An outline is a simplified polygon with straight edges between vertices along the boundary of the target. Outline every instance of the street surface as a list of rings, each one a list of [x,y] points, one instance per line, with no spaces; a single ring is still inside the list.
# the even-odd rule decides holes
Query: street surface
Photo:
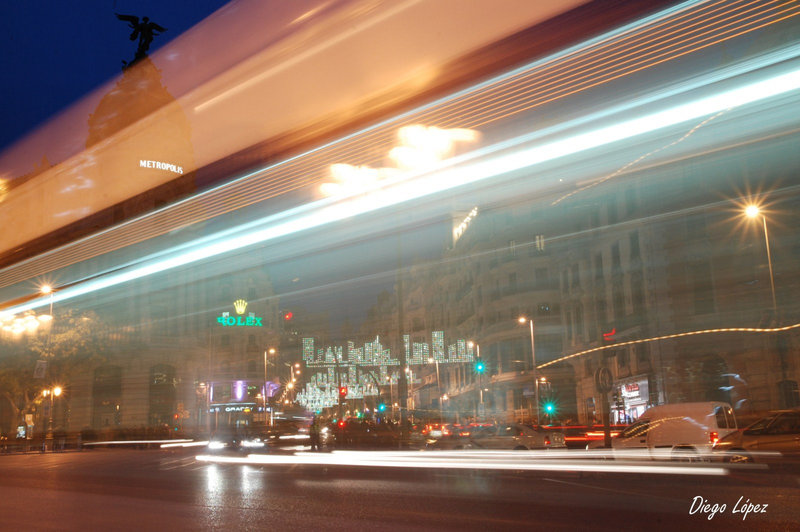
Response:
[[[288,530],[576,530],[683,529],[782,530],[800,527],[800,491],[796,471],[733,471],[722,476],[556,471],[482,470],[437,466],[433,468],[379,467],[314,464],[247,464],[198,461],[196,449],[159,450],[95,449],[90,451],[38,454],[0,455],[0,529],[9,530]],[[696,495],[727,508],[709,520],[710,511],[690,513]],[[752,504],[767,504],[766,512],[732,513],[740,497],[739,511],[748,498]],[[292,453],[274,455],[292,460]],[[321,460],[330,453],[318,453]]]

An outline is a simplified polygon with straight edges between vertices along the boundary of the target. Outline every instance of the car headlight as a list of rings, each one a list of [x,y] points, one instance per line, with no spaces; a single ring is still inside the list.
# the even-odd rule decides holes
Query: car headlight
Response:
[[[226,443],[221,442],[217,441],[210,441],[207,447],[211,450],[215,450],[222,449],[226,447]]]

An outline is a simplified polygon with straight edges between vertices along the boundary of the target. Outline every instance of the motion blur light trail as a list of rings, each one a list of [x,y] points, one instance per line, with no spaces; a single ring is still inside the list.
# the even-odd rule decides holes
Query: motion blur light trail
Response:
[[[398,180],[386,181],[382,187],[371,188],[336,201],[320,200],[257,221],[258,226],[244,232],[240,227],[228,232],[225,239],[204,239],[204,244],[180,251],[169,257],[155,259],[57,292],[54,296],[42,297],[5,309],[6,313],[15,314],[72,298],[250,246],[299,233],[410,201],[427,197],[508,173],[608,145],[720,112],[729,108],[745,105],[800,89],[800,68],[787,72],[629,120],[506,153],[489,156],[492,152],[507,151],[507,142],[499,147],[491,147],[460,157],[444,161],[433,171]],[[479,155],[484,157],[480,160],[472,161]]]
[[[399,128],[413,124],[426,124],[438,127],[477,128],[587,90],[677,58],[800,14],[800,3],[753,2],[754,1],[686,2],[469,87],[277,163],[244,175],[231,182],[140,217],[0,270],[0,287],[10,286],[78,262],[141,242],[308,186],[317,186],[332,162],[359,161],[360,166],[381,164],[376,146],[390,146]],[[624,102],[509,141],[496,149],[507,149],[581,127],[628,113],[639,113],[653,104],[722,82],[790,61],[800,56],[800,47],[788,46],[707,72],[703,71],[665,87],[656,87],[647,94],[626,98]],[[88,279],[69,279],[64,284],[83,282]]]
[[[729,473],[725,467],[648,463],[626,463],[585,460],[539,460],[541,456],[515,451],[504,452],[494,451],[480,451],[452,453],[443,452],[395,451],[335,451],[331,453],[301,453],[290,455],[249,455],[245,457],[199,455],[195,458],[200,462],[258,465],[315,465],[408,468],[463,469],[533,471],[656,474],[668,474],[710,476],[724,476]]]

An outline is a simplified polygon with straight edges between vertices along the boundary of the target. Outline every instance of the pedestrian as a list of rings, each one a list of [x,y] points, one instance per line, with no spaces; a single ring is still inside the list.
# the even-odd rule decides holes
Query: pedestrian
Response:
[[[310,439],[311,451],[320,451],[320,435],[319,428],[316,415],[314,417],[311,424],[309,430]]]

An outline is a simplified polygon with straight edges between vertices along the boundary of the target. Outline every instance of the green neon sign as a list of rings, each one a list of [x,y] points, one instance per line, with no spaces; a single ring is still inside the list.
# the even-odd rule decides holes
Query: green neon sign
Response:
[[[252,312],[247,315],[249,316],[243,316],[247,306],[247,301],[240,299],[233,303],[237,316],[231,316],[229,312],[223,312],[221,316],[217,317],[217,322],[225,327],[231,326],[238,327],[262,327],[261,317],[255,316]]]

